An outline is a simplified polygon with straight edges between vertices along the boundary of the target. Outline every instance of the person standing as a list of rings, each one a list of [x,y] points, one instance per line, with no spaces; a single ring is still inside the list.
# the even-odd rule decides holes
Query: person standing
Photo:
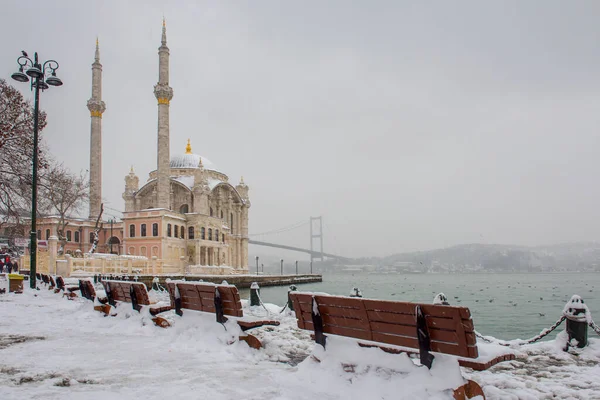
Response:
[[[13,272],[17,274],[19,273],[18,265],[17,261],[14,261],[13,264]]]

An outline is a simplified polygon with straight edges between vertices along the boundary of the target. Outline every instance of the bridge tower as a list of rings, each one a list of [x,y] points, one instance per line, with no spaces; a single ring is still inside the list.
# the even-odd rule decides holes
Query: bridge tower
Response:
[[[316,217],[310,216],[310,236],[311,264],[315,259],[319,259],[320,261],[324,261],[323,248],[323,241],[322,220],[322,216]],[[318,252],[321,255],[315,255],[314,244],[315,239],[319,239],[319,248]]]

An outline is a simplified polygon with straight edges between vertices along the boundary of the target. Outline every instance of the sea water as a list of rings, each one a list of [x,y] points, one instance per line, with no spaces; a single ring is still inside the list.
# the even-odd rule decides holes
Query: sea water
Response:
[[[443,292],[451,305],[464,306],[471,310],[475,328],[478,332],[504,340],[525,339],[535,336],[543,329],[548,328],[560,318],[565,304],[574,294],[580,295],[588,306],[596,323],[600,325],[600,273],[585,273],[507,274],[385,274],[356,272],[358,273],[345,273],[323,274],[323,282],[297,285],[298,290],[324,292],[334,295],[349,295],[353,287],[358,287],[362,292],[363,297],[368,298],[427,303],[431,303],[436,293]],[[262,302],[284,305],[286,301],[288,286],[282,287],[263,287],[260,291]],[[246,289],[240,292],[243,297],[248,298],[250,292]],[[596,335],[590,328],[587,335]],[[564,323],[556,332],[564,329]]]

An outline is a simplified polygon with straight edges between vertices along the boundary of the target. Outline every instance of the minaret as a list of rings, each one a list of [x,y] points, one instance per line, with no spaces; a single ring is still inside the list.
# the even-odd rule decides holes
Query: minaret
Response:
[[[102,66],[100,62],[99,44],[97,38],[96,42],[95,59],[92,65],[92,95],[87,104],[91,118],[90,153],[90,165],[89,172],[90,176],[89,209],[89,219],[95,219],[99,217],[102,199],[102,136],[101,127],[102,115],[106,108],[105,104],[102,100]]]
[[[169,84],[169,50],[166,39],[166,25],[163,18],[162,36],[161,45],[158,50],[159,58],[159,81],[154,87],[154,93],[158,103],[158,129],[157,152],[157,192],[158,196],[157,203],[158,208],[170,209],[170,175],[169,122],[169,105],[173,95],[173,91]]]

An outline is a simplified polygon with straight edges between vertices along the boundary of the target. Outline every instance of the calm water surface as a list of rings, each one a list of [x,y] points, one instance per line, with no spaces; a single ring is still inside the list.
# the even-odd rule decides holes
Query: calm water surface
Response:
[[[297,290],[326,292],[337,295],[348,295],[353,287],[358,286],[361,290],[364,298],[368,298],[431,303],[435,295],[440,292],[444,292],[452,305],[468,306],[471,311],[476,330],[485,335],[489,335],[506,340],[519,338],[524,339],[537,335],[541,330],[550,326],[560,317],[563,307],[573,294],[579,294],[587,304],[596,323],[600,323],[600,273],[577,273],[536,274],[391,274],[361,273],[323,274],[323,282],[299,285]],[[284,306],[286,299],[288,287],[265,287],[260,289],[262,301]],[[243,297],[248,298],[249,290],[240,290]],[[590,328],[588,336],[596,335]]]

